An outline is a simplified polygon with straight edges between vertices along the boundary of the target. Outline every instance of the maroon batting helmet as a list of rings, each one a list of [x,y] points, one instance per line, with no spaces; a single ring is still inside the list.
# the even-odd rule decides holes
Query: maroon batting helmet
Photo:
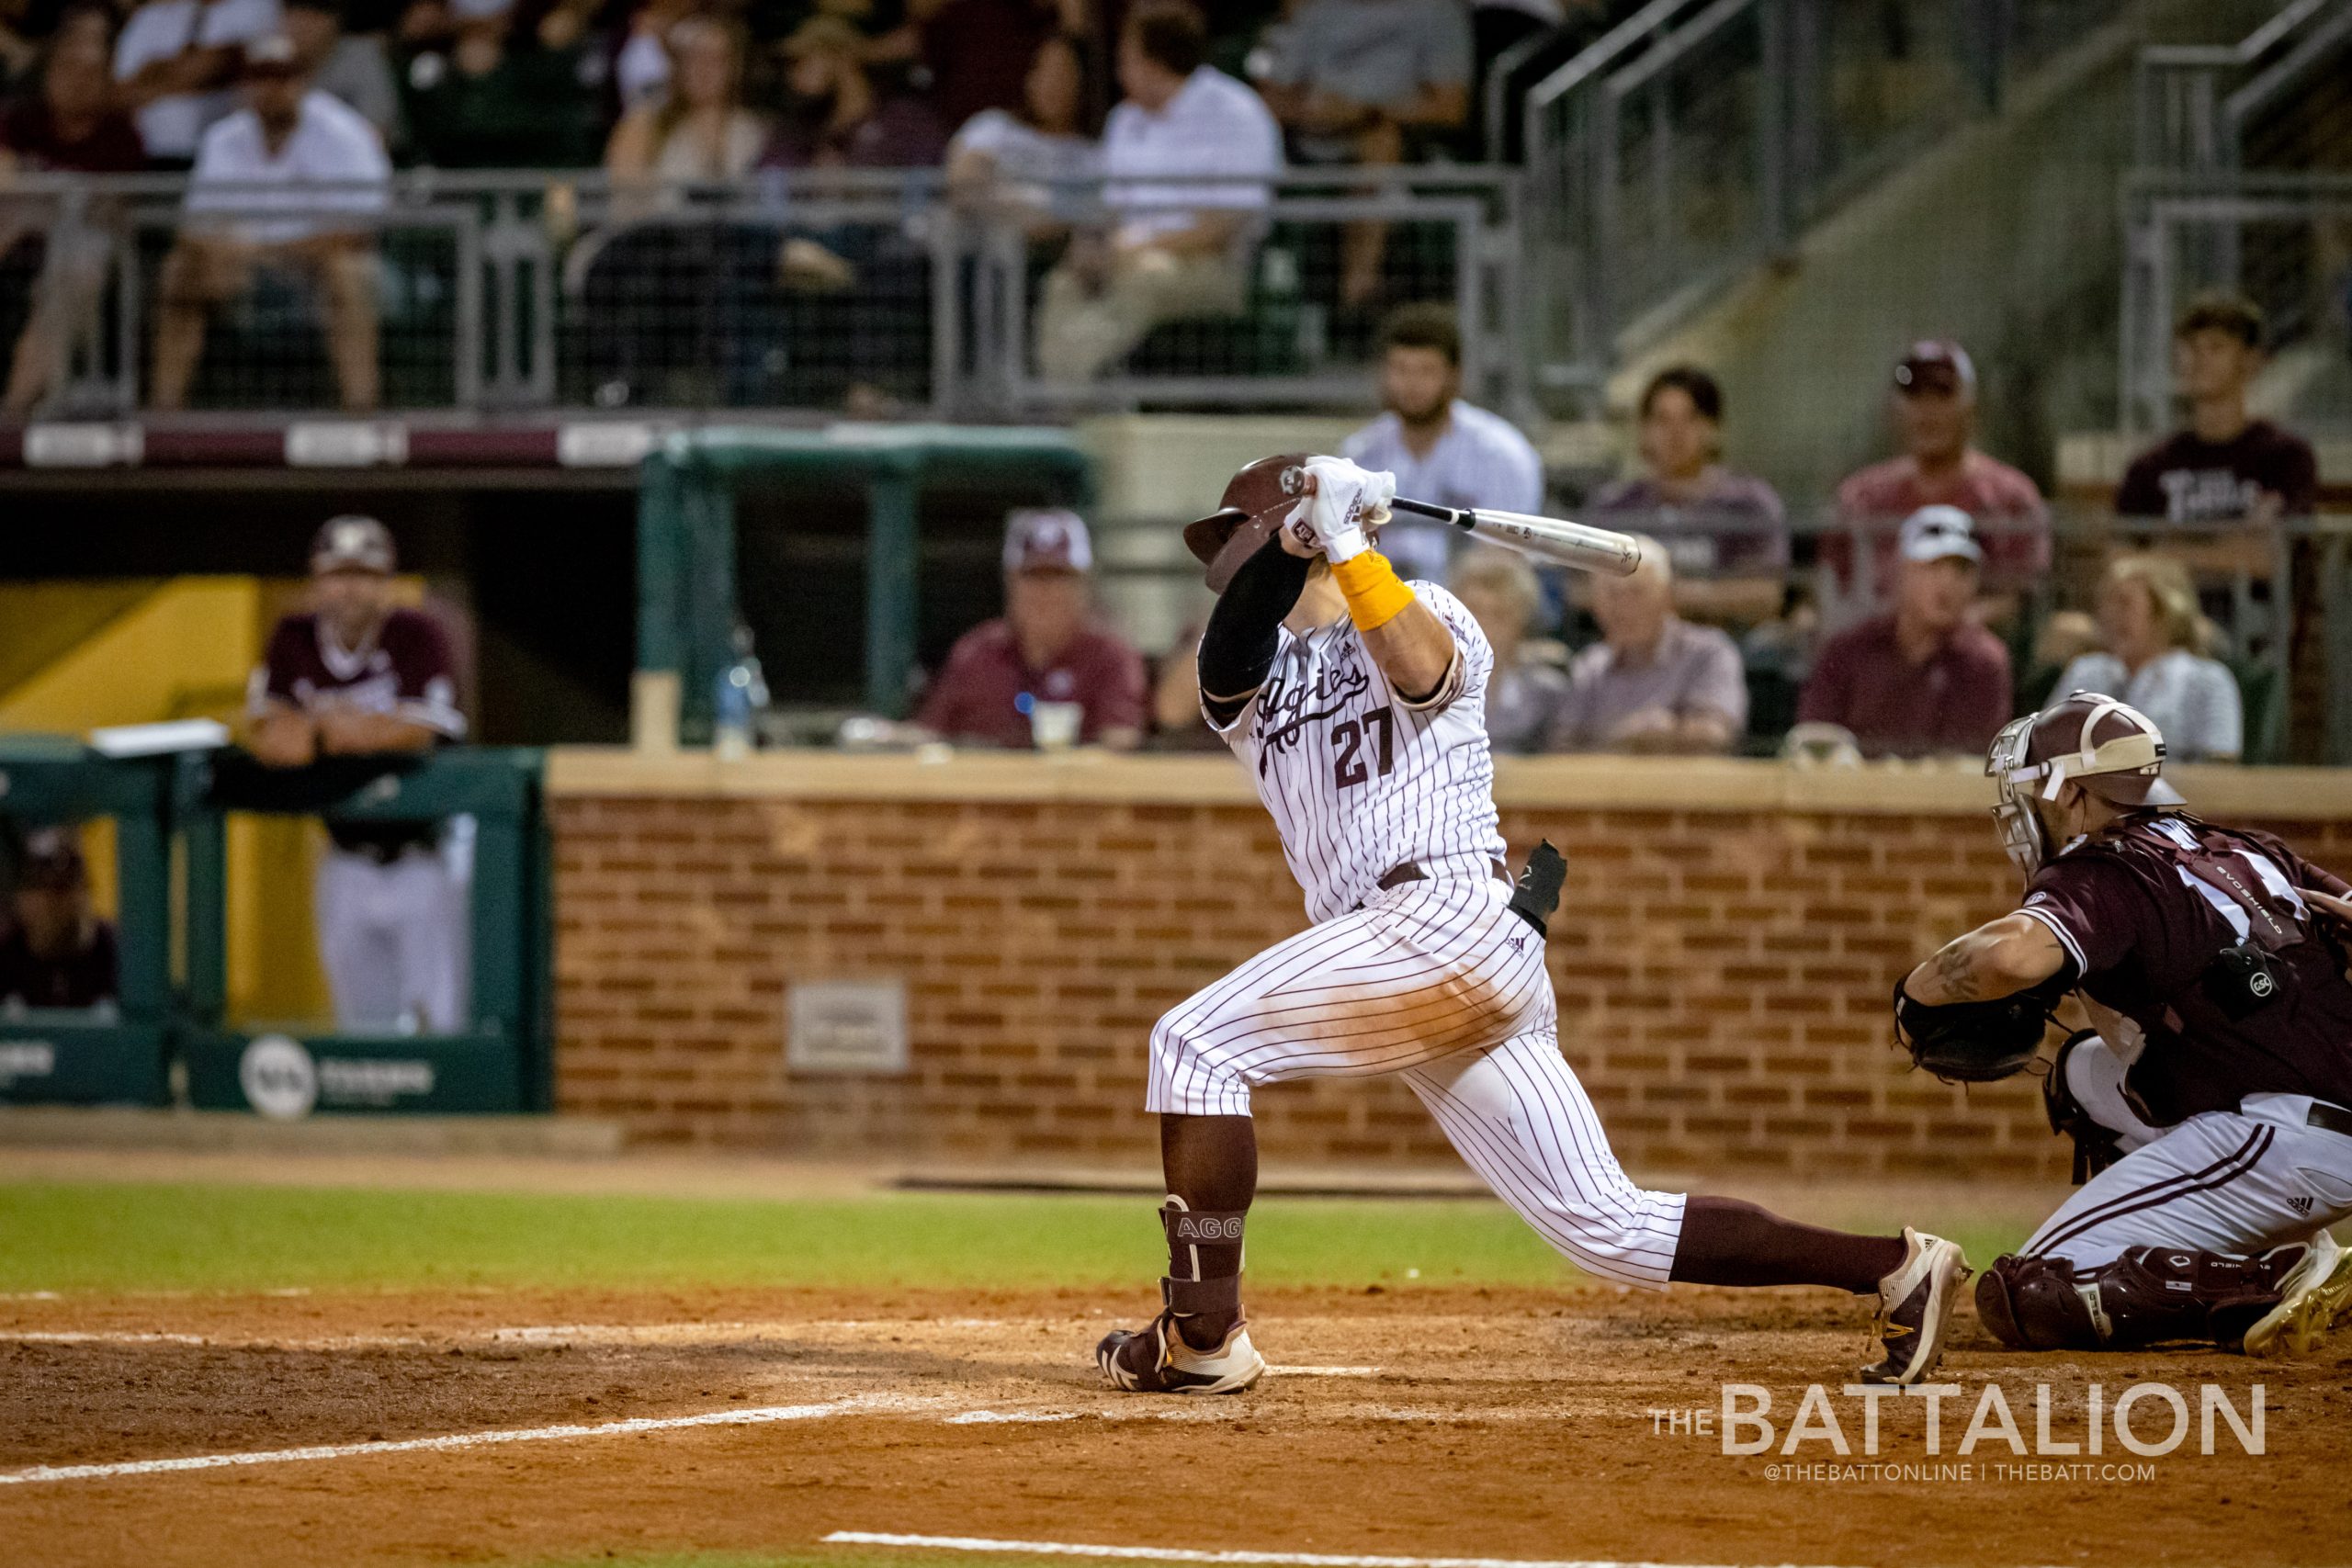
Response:
[[[1305,466],[1310,455],[1294,453],[1263,457],[1238,469],[1226,485],[1218,511],[1187,525],[1182,533],[1187,548],[1206,567],[1206,585],[1221,594],[1238,568],[1269,540],[1306,492]]]

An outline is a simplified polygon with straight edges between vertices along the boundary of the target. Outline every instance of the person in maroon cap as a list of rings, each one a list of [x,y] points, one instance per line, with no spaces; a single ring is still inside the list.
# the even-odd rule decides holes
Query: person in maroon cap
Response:
[[[1122,750],[1138,744],[1144,728],[1146,676],[1141,654],[1091,615],[1090,536],[1083,520],[1066,509],[1023,509],[1010,513],[1004,551],[1006,615],[975,627],[957,641],[922,705],[918,723],[951,740],[1016,749],[1058,740],[1057,730],[1077,709],[1075,740]]]
[[[28,834],[11,904],[15,919],[0,928],[0,1009],[88,1009],[109,1003],[117,996],[118,948],[114,925],[93,913],[86,865],[74,829],[51,827]]]
[[[1887,592],[1896,552],[1895,526],[1921,508],[1935,505],[1957,507],[1984,529],[1983,558],[1986,586],[1994,592],[2015,592],[2046,570],[2051,554],[2046,504],[2031,479],[2018,469],[1978,450],[1973,444],[1977,400],[1977,377],[1967,353],[1956,342],[1931,340],[1914,344],[1894,370],[1891,404],[1903,454],[1859,470],[1840,483],[1837,503],[1842,522],[1866,529],[1873,546],[1873,580],[1878,596]],[[1850,536],[1831,533],[1820,540],[1820,558],[1836,571],[1842,592],[1857,592]]]
[[[348,514],[332,519],[318,531],[311,550],[311,610],[281,619],[250,682],[247,748],[265,766],[302,767],[324,758],[413,753],[464,736],[467,723],[457,704],[453,660],[444,631],[430,615],[392,604],[393,542],[381,522]],[[320,864],[314,893],[320,947],[340,1027],[364,1030],[414,1029],[447,1033],[463,1026],[467,1010],[467,884],[457,856],[445,854],[443,823],[419,820],[330,825],[331,847]]]

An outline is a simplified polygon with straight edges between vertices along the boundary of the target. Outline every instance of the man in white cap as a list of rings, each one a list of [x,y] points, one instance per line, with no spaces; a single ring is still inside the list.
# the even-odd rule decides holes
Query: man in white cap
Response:
[[[409,754],[465,737],[448,639],[432,616],[393,604],[394,547],[389,531],[374,518],[345,514],[322,525],[311,547],[311,609],[279,621],[250,685],[248,750],[266,767],[303,767],[323,759]],[[465,1028],[469,1009],[469,879],[461,871],[467,858],[440,822],[429,820],[334,824],[313,889],[319,943],[339,1026],[348,1030],[453,1032]]]
[[[1838,725],[1850,732],[1866,756],[1981,753],[2010,716],[2013,698],[2007,648],[1972,616],[1984,554],[1968,513],[1944,504],[1919,508],[1904,521],[1899,534],[1893,608],[1848,628],[1824,645],[1800,698],[1799,722]]]
[[[918,722],[943,738],[987,746],[1023,749],[1054,733],[1057,716],[1077,717],[1075,741],[1125,750],[1140,742],[1147,679],[1138,651],[1093,615],[1091,539],[1084,520],[1065,508],[1017,509],[1008,515],[1003,558],[1006,614],[974,628],[956,642],[922,705]]]

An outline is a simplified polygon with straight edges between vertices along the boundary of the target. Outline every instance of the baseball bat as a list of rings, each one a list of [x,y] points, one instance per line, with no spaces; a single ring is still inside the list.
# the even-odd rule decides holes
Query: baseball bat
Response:
[[[1641,549],[1634,538],[1627,534],[1557,518],[1498,510],[1456,509],[1396,496],[1390,502],[1391,512],[1431,519],[1466,532],[1476,537],[1510,547],[1542,559],[1581,570],[1622,576],[1630,575],[1640,567]]]

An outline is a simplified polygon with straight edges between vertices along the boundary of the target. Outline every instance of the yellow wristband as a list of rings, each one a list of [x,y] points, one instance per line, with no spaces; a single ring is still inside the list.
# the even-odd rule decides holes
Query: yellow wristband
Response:
[[[1353,625],[1362,632],[1385,624],[1416,600],[1414,593],[1396,574],[1390,562],[1375,550],[1366,550],[1332,567],[1333,574],[1343,592]]]

